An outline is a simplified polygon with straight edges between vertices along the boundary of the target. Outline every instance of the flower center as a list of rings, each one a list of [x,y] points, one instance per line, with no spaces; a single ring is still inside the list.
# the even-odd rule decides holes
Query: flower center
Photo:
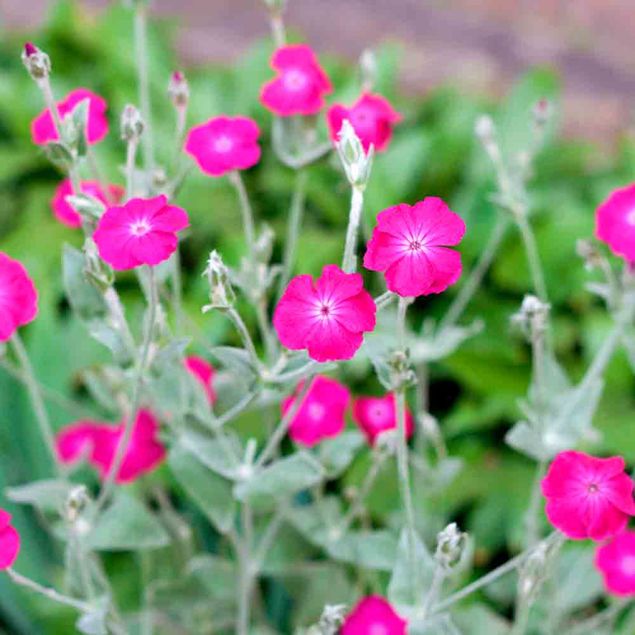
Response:
[[[635,576],[635,556],[627,556],[622,559],[621,564],[621,568],[624,574],[631,576]]]
[[[332,308],[329,304],[325,303],[321,303],[319,306],[319,316],[323,319],[327,319],[331,317]]]
[[[293,91],[298,91],[302,89],[306,86],[307,82],[307,78],[305,74],[301,71],[297,69],[291,69],[284,73],[283,80],[284,85],[288,90]]]
[[[420,251],[423,245],[422,244],[418,239],[413,239],[415,240],[411,240],[408,244],[408,249],[411,251]]]
[[[599,492],[599,487],[597,484],[593,483],[592,483],[588,485],[587,490],[589,494],[595,494]]]
[[[312,420],[317,421],[321,420],[325,413],[325,408],[322,404],[318,403],[311,403],[308,407],[308,415]]]
[[[130,228],[130,232],[135,236],[142,236],[146,234],[151,230],[151,226],[146,219],[142,219],[131,223]]]
[[[229,137],[224,135],[216,139],[214,143],[214,148],[216,152],[222,153],[226,153],[230,151],[233,147],[233,140]]]

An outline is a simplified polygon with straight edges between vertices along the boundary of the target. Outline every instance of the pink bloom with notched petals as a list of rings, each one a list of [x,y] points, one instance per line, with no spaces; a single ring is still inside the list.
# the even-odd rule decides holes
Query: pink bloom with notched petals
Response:
[[[209,175],[218,177],[235,170],[245,170],[257,164],[261,155],[261,151],[258,141],[260,131],[255,121],[249,118],[241,116],[234,117],[220,116],[209,120],[205,123],[194,127],[188,133],[185,145],[185,151],[193,157],[202,171]]]
[[[546,475],[541,484],[543,494],[547,501],[545,510],[548,519],[553,525],[571,539],[583,539],[590,538],[598,541],[614,536],[623,530],[627,523],[629,516],[635,515],[635,503],[633,499],[633,482],[625,472],[625,462],[621,457],[597,458],[578,451],[566,451],[558,454],[551,463]]]
[[[192,375],[202,386],[211,405],[216,401],[216,394],[213,387],[213,380],[215,373],[214,367],[206,360],[199,356],[192,355],[184,358],[184,364],[186,368]]]
[[[274,312],[273,323],[282,344],[292,350],[307,349],[309,356],[319,362],[351,359],[362,344],[364,332],[372,331],[375,326],[376,305],[368,292],[364,288],[361,274],[345,274],[337,265],[328,265],[323,268],[322,275],[314,282],[310,275],[298,275],[290,281]]]
[[[11,515],[3,509],[0,509],[0,570],[5,570],[11,567],[17,558],[20,548],[20,537],[17,531],[11,524]]]
[[[177,232],[187,227],[189,223],[187,214],[183,209],[169,204],[164,194],[150,199],[132,198],[122,206],[110,206],[100,219],[93,237],[101,258],[117,270],[127,270],[142,265],[154,266],[168,259],[177,248],[178,244]]]
[[[635,183],[615,191],[597,208],[595,234],[598,239],[608,244],[612,252],[630,262],[635,262]]]
[[[19,327],[31,322],[37,315],[38,307],[37,302],[38,298],[36,289],[25,268],[21,263],[0,252],[0,342],[7,342]]]
[[[607,543],[598,547],[595,556],[595,565],[602,575],[607,592],[620,596],[635,595],[635,532],[630,530],[624,530]]]
[[[77,228],[81,227],[82,221],[81,216],[65,198],[74,194],[70,179],[65,179],[59,183],[55,191],[51,204],[53,212],[58,221],[67,226],[73,228]],[[124,190],[121,186],[112,184],[108,185],[105,193],[101,184],[95,181],[83,181],[81,184],[81,192],[98,200],[103,203],[106,207],[111,203],[116,203],[120,202],[124,194]]]
[[[86,459],[100,474],[102,479],[106,478],[112,466],[118,446],[124,436],[125,421],[115,426],[86,420],[67,426],[60,431],[56,438],[56,449],[60,461],[65,464],[73,464]],[[130,440],[116,478],[116,483],[126,483],[134,481],[140,476],[155,469],[165,458],[166,451],[158,436],[159,425],[151,411],[141,409],[138,413]]]
[[[345,415],[350,402],[350,393],[347,387],[336,380],[323,376],[317,376],[313,381],[300,406],[289,425],[289,435],[294,442],[311,448],[325,438],[334,437],[340,434],[345,426]],[[296,390],[296,394],[288,397],[283,400],[281,409],[283,417],[293,405],[303,385],[301,381]]]
[[[407,621],[400,617],[387,600],[377,595],[372,595],[361,599],[345,619],[340,631],[341,635],[407,635]]]
[[[329,79],[321,67],[315,54],[309,46],[302,44],[281,47],[274,52],[271,61],[271,66],[277,73],[275,78],[264,85],[261,92],[260,99],[262,104],[276,115],[284,117],[295,115],[310,115],[318,113],[324,107],[324,97],[333,90]]]
[[[61,101],[57,103],[57,110],[62,121],[66,115],[70,114],[79,103],[87,99],[89,103],[86,133],[87,144],[95,144],[102,140],[108,132],[108,123],[105,113],[107,109],[107,103],[102,97],[84,88],[80,88],[71,92]],[[43,145],[59,139],[50,111],[46,109],[32,121],[31,128],[33,142],[38,145]]]
[[[446,248],[458,244],[465,233],[465,223],[456,213],[452,212],[442,199],[435,197],[428,197],[412,206],[403,203],[380,212],[364,257],[364,267],[370,270],[384,272],[388,289],[403,297],[413,297],[442,292],[457,281],[462,271],[461,256],[456,250]]]
[[[370,445],[374,445],[378,436],[386,431],[398,428],[395,397],[392,392],[382,397],[360,397],[354,400],[353,409],[353,419],[365,435]],[[407,438],[411,437],[414,431],[414,424],[411,412],[406,408],[405,428]]]
[[[402,117],[383,96],[375,94],[364,93],[353,106],[349,107],[339,104],[332,105],[327,114],[327,121],[331,139],[336,142],[344,120],[348,119],[351,124],[365,151],[368,152],[370,145],[374,146],[375,151],[379,152],[386,149],[391,139],[394,124],[400,122]]]

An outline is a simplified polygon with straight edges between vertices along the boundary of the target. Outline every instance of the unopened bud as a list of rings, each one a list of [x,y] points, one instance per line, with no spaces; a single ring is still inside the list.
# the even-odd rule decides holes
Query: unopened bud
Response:
[[[366,185],[370,176],[374,152],[372,144],[367,155],[364,150],[363,146],[353,127],[349,121],[345,119],[338,134],[338,140],[336,144],[337,151],[349,181],[353,187],[364,188]]]
[[[587,270],[591,270],[601,266],[603,258],[601,253],[595,244],[590,239],[578,239],[576,243],[576,254],[584,260],[585,267]]]
[[[539,127],[543,127],[547,124],[553,113],[553,108],[551,102],[544,98],[537,101],[533,108],[532,113],[535,124]]]
[[[533,295],[525,295],[519,311],[511,317],[512,324],[516,325],[527,334],[543,332],[546,328],[551,306]]]
[[[371,91],[377,79],[377,61],[374,52],[370,49],[365,49],[360,56],[359,63],[361,74],[362,86],[364,91]]]
[[[459,530],[456,523],[451,523],[442,531],[437,536],[437,545],[435,554],[435,558],[438,564],[446,570],[450,570],[459,563],[463,554],[467,540],[467,534]]]
[[[324,608],[318,624],[319,632],[323,635],[336,635],[339,631],[340,627],[344,620],[347,607],[343,604],[337,605],[326,605]]]
[[[84,485],[80,485],[71,489],[65,503],[65,514],[67,521],[74,524],[89,501],[90,500],[87,489]]]
[[[38,48],[31,42],[27,42],[24,46],[21,57],[23,63],[32,78],[37,81],[48,77],[51,70],[51,64],[49,56]]]
[[[492,118],[488,115],[482,115],[477,118],[474,129],[476,135],[480,141],[484,144],[493,142],[495,139],[495,127]]]
[[[121,118],[121,138],[127,142],[138,141],[144,129],[144,122],[138,109],[133,105],[127,104],[124,108]]]
[[[215,308],[228,308],[233,304],[235,297],[233,289],[229,280],[229,271],[218,252],[214,249],[209,256],[206,268],[203,275],[207,277],[210,289],[210,304],[203,307],[203,312],[209,311]]]
[[[175,108],[179,109],[184,108],[187,106],[189,99],[189,85],[183,73],[179,71],[174,71],[170,78],[168,86],[168,94]]]

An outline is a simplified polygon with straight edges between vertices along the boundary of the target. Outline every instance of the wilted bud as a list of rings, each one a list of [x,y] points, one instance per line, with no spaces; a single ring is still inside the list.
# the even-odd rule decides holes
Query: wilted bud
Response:
[[[553,113],[553,108],[551,102],[544,98],[537,101],[532,110],[533,119],[537,127],[542,128],[548,123]]]
[[[534,295],[526,295],[523,300],[520,310],[511,317],[512,324],[517,325],[525,334],[538,333],[542,333],[546,328],[551,305],[542,301]]]
[[[435,558],[438,564],[446,570],[449,570],[456,566],[460,561],[466,545],[467,539],[467,534],[459,530],[456,523],[451,523],[442,531],[437,536],[437,545],[435,553]]]
[[[338,605],[326,605],[324,608],[318,624],[319,631],[321,635],[336,635],[340,627],[344,620],[347,607],[343,604]]]
[[[48,77],[51,70],[51,63],[48,55],[39,49],[31,42],[27,42],[24,46],[21,57],[23,63],[32,78],[37,81]]]
[[[338,134],[338,139],[336,146],[341,162],[345,170],[348,179],[351,185],[363,189],[366,185],[370,176],[374,152],[373,146],[370,147],[368,154],[366,154],[361,142],[349,121],[345,119]]]
[[[172,72],[168,86],[168,94],[175,108],[179,109],[184,108],[187,106],[189,99],[189,85],[183,73],[179,71]]]
[[[144,122],[138,109],[133,104],[127,104],[124,108],[121,118],[121,138],[127,142],[138,141],[144,129]]]
[[[590,239],[578,239],[576,243],[576,254],[584,260],[585,268],[589,271],[601,266],[603,258],[601,253],[595,244]]]
[[[367,92],[371,91],[376,82],[377,74],[377,61],[374,52],[370,49],[365,49],[360,56],[359,63],[363,90]]]
[[[67,520],[71,524],[75,522],[90,500],[87,488],[82,484],[71,489],[65,502],[65,516]]]
[[[218,252],[214,249],[209,256],[207,266],[203,275],[207,277],[210,289],[210,304],[203,307],[203,312],[218,308],[227,308],[231,306],[235,299],[235,295],[229,279],[229,271]]]

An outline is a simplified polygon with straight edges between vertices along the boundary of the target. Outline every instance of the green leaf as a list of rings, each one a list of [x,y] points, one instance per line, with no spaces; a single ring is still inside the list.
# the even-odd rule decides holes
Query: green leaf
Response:
[[[129,494],[122,491],[118,491],[112,504],[99,517],[87,540],[88,546],[94,550],[113,551],[141,550],[161,548],[169,544],[170,540],[169,536],[157,518],[146,509],[144,505]]]
[[[338,560],[351,563],[364,568],[386,571],[392,570],[397,556],[397,540],[393,533],[385,530],[375,531],[350,531],[337,541],[327,540],[325,547],[330,556]]]
[[[243,381],[251,384],[257,376],[257,372],[254,368],[251,358],[245,350],[240,348],[228,346],[215,346],[210,351],[211,355],[235,375]]]
[[[210,520],[222,533],[226,533],[232,526],[235,512],[235,504],[232,498],[232,491],[230,483],[201,463],[193,454],[183,447],[178,445],[170,451],[168,463],[176,479],[186,492]]]
[[[95,610],[89,613],[85,613],[79,617],[76,623],[77,630],[85,635],[109,635],[106,627],[107,609],[102,607]]]
[[[416,570],[421,586],[419,593],[429,588],[434,573],[435,563],[433,558],[418,536],[415,537],[415,563],[411,562],[410,555],[408,529],[403,529],[400,536],[398,548],[392,569],[392,573],[388,588],[388,598],[390,602],[398,605],[415,606],[421,598],[415,597],[416,591],[412,573]]]
[[[318,446],[317,457],[323,466],[329,479],[334,479],[339,477],[348,467],[355,457],[358,450],[366,444],[363,436],[358,430],[348,430],[334,438],[323,441]]]
[[[205,587],[213,599],[234,603],[236,598],[239,576],[237,564],[231,561],[218,556],[208,555],[201,555],[192,559],[188,565],[188,571],[194,577]]]
[[[318,461],[305,451],[301,451],[279,460],[253,475],[250,479],[235,486],[234,493],[239,500],[254,503],[270,503],[276,500],[287,498],[322,481],[325,476],[324,468]]]
[[[189,426],[179,438],[179,444],[191,453],[202,463],[210,469],[228,479],[235,480],[239,478],[241,463],[235,458],[242,455],[242,449],[238,440],[234,435],[223,432],[223,440]]]
[[[6,489],[5,494],[8,499],[18,503],[32,505],[42,511],[61,512],[70,492],[74,485],[66,481],[54,479],[37,481],[18,486],[11,487]]]

